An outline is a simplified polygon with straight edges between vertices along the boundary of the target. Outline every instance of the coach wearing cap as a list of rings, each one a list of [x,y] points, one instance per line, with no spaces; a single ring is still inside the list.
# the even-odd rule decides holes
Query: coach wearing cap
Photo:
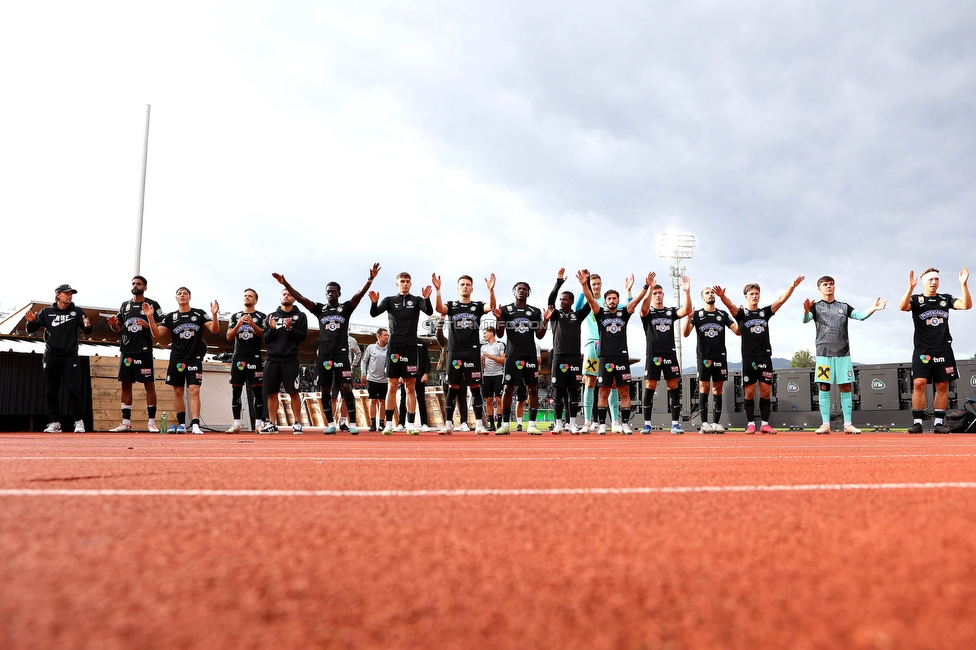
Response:
[[[61,433],[60,413],[58,398],[62,381],[65,385],[69,400],[69,416],[74,422],[74,433],[85,433],[82,415],[81,381],[78,352],[79,329],[89,336],[94,329],[82,309],[77,308],[73,302],[73,295],[78,292],[66,283],[55,288],[55,303],[36,312],[28,311],[26,315],[28,334],[44,328],[45,350],[43,360],[43,372],[49,415],[49,423],[44,431],[48,433]]]

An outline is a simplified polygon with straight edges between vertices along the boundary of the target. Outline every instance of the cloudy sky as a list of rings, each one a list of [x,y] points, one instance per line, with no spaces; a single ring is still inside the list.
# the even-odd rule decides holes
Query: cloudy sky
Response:
[[[854,359],[865,363],[907,361],[911,352],[911,319],[896,309],[911,269],[942,268],[942,290],[959,294],[958,271],[976,263],[972,230],[976,201],[976,2],[564,2],[334,2],[6,3],[0,11],[0,125],[0,309],[51,298],[57,283],[72,282],[80,305],[115,306],[125,298],[134,267],[145,104],[152,104],[142,267],[152,296],[171,309],[176,287],[188,284],[198,307],[216,298],[224,311],[236,308],[247,285],[261,292],[260,308],[270,311],[277,302],[276,270],[309,296],[321,300],[327,280],[341,281],[346,297],[360,287],[373,261],[383,265],[376,287],[392,294],[396,272],[406,269],[425,284],[432,271],[443,274],[448,297],[459,274],[497,274],[501,299],[518,279],[532,283],[532,303],[542,304],[558,269],[588,267],[618,289],[627,273],[669,272],[656,250],[656,235],[671,227],[696,234],[699,245],[686,265],[695,296],[704,283],[726,285],[737,299],[745,282],[760,282],[766,304],[801,274],[807,278],[771,325],[775,357],[813,346],[813,326],[799,324],[803,298],[816,297],[815,278],[827,273],[837,278],[838,298],[864,308],[880,295],[890,300],[887,310],[851,327]],[[976,349],[976,312],[953,315],[956,356],[968,359]],[[353,320],[370,324],[365,303]]]

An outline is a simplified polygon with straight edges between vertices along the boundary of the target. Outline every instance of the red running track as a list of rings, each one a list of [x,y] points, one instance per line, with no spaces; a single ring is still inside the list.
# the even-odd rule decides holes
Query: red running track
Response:
[[[976,644],[976,437],[891,434],[741,436],[439,437],[305,436],[1,435],[0,447],[0,648],[256,647],[499,648],[964,648]]]

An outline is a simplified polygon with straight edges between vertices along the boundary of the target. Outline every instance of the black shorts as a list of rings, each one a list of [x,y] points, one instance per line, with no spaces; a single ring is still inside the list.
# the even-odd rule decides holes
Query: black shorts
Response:
[[[202,385],[202,358],[194,358],[187,360],[170,359],[165,384],[176,387],[195,385]]]
[[[618,387],[628,386],[631,378],[629,359],[626,355],[613,355],[600,358],[600,363],[598,379],[598,386],[603,387]]]
[[[476,351],[471,354],[457,356],[449,361],[447,368],[447,384],[454,386],[474,386],[480,383],[482,375],[482,371],[480,354]]]
[[[367,380],[367,387],[368,399],[385,400],[388,392],[388,382],[376,382]]]
[[[916,349],[913,354],[912,369],[912,379],[925,379],[930,383],[940,383],[958,379],[958,374],[952,348],[939,348],[937,349]]]
[[[502,375],[482,375],[482,394],[485,399],[502,396]]]
[[[750,385],[759,382],[771,385],[773,382],[773,364],[770,356],[744,356],[742,360],[742,381],[743,385]]]
[[[505,363],[505,370],[504,385],[512,384],[516,385],[523,383],[528,386],[534,386],[538,384],[538,370],[537,357],[514,357],[506,358]]]
[[[284,386],[285,392],[290,395],[298,393],[300,389],[300,374],[299,363],[297,359],[282,361],[267,360],[265,366],[263,387],[265,395],[280,392],[280,388]]]
[[[559,354],[552,357],[551,378],[551,383],[556,387],[575,387],[579,385],[582,380],[582,355],[578,354]]]
[[[264,360],[260,357],[249,359],[234,359],[231,361],[230,380],[230,384],[235,386],[252,385],[258,385],[263,384]]]
[[[726,357],[720,357],[716,358],[699,358],[697,364],[698,378],[700,382],[722,382],[726,381],[728,377],[727,361]]]
[[[125,383],[148,382],[154,380],[153,368],[154,370],[152,351],[136,354],[121,357],[120,362],[118,376],[118,380]]]
[[[348,354],[324,354],[318,353],[317,358],[318,384],[322,389],[325,394],[325,389],[341,383],[350,383],[352,380],[352,370]]]
[[[388,378],[416,378],[418,375],[418,349],[416,345],[411,346],[389,347],[386,368]]]
[[[664,380],[680,379],[681,371],[676,358],[677,357],[670,353],[667,355],[648,355],[645,367],[645,380],[659,381],[663,374]]]

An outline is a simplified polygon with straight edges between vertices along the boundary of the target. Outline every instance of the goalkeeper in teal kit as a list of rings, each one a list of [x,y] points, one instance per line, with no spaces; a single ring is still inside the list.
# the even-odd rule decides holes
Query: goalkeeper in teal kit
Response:
[[[848,319],[864,320],[876,311],[885,308],[887,301],[880,298],[867,310],[855,310],[848,304],[834,300],[835,280],[829,276],[823,276],[816,282],[822,298],[816,302],[805,300],[803,322],[815,321],[816,327],[816,361],[814,381],[819,385],[819,406],[823,423],[816,431],[817,434],[830,434],[830,384],[838,384],[844,421],[843,431],[848,434],[862,433],[852,423],[853,401],[851,390],[855,379],[849,346]]]

